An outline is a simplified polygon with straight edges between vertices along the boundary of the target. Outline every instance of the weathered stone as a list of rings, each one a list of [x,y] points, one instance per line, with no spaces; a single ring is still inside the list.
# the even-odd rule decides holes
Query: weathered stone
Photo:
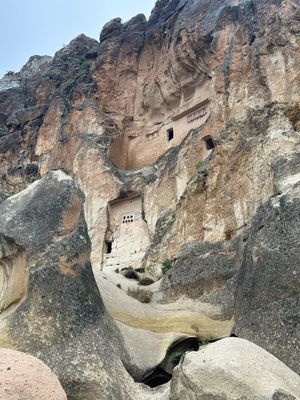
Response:
[[[235,324],[233,331],[236,335],[252,341],[276,356],[296,372],[300,371],[299,356],[300,331],[299,320],[299,273],[300,223],[299,218],[300,202],[299,179],[297,166],[298,158],[296,154],[288,158],[278,158],[274,165],[274,180],[284,193],[274,197],[259,208],[248,228],[234,239],[220,243],[192,242],[183,246],[172,262],[172,266],[160,282],[160,295],[153,297],[164,303],[170,303],[183,297],[189,297],[221,308],[222,319],[234,318]]]
[[[95,277],[109,311],[124,326],[121,334],[104,311],[89,267],[88,256],[74,264],[80,254],[89,252],[89,245],[79,242],[77,231],[88,241],[81,211],[77,214],[81,196],[70,199],[58,193],[55,182],[44,192],[34,185],[26,195],[25,206],[15,214],[12,200],[4,200],[0,226],[6,220],[3,241],[12,240],[13,251],[9,257],[9,265],[15,265],[18,252],[24,254],[29,281],[18,279],[26,290],[16,290],[14,275],[10,273],[1,317],[12,326],[24,327],[24,340],[0,329],[1,334],[37,354],[37,350],[59,368],[71,393],[71,377],[81,377],[80,387],[75,395],[93,398],[103,387],[97,381],[108,373],[105,397],[116,375],[119,383],[111,395],[117,398],[138,397],[141,393],[122,369],[118,353],[122,354],[132,375],[137,379],[159,364],[171,342],[184,334],[206,339],[230,335],[235,321],[237,334],[254,341],[283,359],[296,371],[298,364],[293,345],[297,351],[297,270],[294,281],[291,273],[292,263],[297,266],[297,216],[291,221],[286,240],[282,236],[286,227],[275,212],[277,205],[284,216],[289,212],[285,202],[296,210],[296,187],[299,171],[299,40],[300,24],[298,4],[287,0],[218,1],[162,0],[157,2],[149,20],[141,14],[124,23],[118,18],[103,27],[100,43],[81,34],[40,67],[34,57],[22,71],[0,80],[0,93],[0,188],[3,198],[22,190],[39,175],[44,176],[49,170],[62,168],[75,178],[86,197],[84,210],[92,246],[91,260]],[[143,304],[127,296],[127,290],[141,289],[136,282],[105,268],[110,233],[120,234],[118,243],[129,243],[125,233],[119,229],[123,217],[120,212],[114,227],[110,217],[111,204],[138,195],[140,206],[133,209],[145,229],[117,254],[114,260],[119,271],[131,264],[133,251],[139,251],[133,269],[144,271],[142,276],[158,281],[162,275],[162,263],[174,260],[163,280],[147,286],[151,303]],[[43,278],[55,294],[53,301],[58,328],[56,337],[46,314],[52,310]],[[101,322],[106,321],[114,343],[110,349]],[[89,366],[83,375],[79,366],[74,374],[72,361]],[[77,338],[80,343],[78,353],[81,361],[72,359]],[[70,295],[61,298],[53,288],[54,284]],[[274,256],[283,263],[275,269],[269,264]],[[45,334],[38,336],[44,319],[50,338]],[[28,173],[30,164],[39,167],[36,175]],[[94,306],[82,305],[82,298],[89,298]],[[59,312],[61,304],[66,311],[65,322]],[[287,260],[287,252],[293,253],[290,264]],[[113,355],[109,366],[107,361],[110,350]],[[148,346],[144,361],[143,352],[145,342]],[[105,366],[99,373],[100,358]],[[73,339],[68,341],[62,327]],[[58,271],[62,256],[63,272]],[[135,241],[148,244],[135,247]],[[136,341],[140,345],[133,356]],[[90,349],[95,346],[92,362]],[[261,258],[256,262],[256,248]],[[52,338],[58,346],[53,351]],[[261,248],[264,243],[273,251]],[[63,217],[69,204],[71,211]],[[271,241],[272,228],[276,237]],[[260,229],[259,221],[267,227]],[[67,357],[59,358],[60,351]]]
[[[47,68],[49,63],[51,62],[53,57],[49,56],[45,56],[35,55],[30,57],[30,58],[27,62],[22,68],[18,74],[22,80],[25,79],[36,79],[36,75],[38,74],[42,74]]]
[[[237,258],[238,241],[232,242],[210,243],[200,242],[192,242],[187,244],[182,247],[173,260],[172,265],[169,271],[163,278],[160,285],[160,289],[163,293],[163,297],[167,302],[171,302],[181,297],[198,298],[205,294],[212,292],[223,286],[231,278],[235,275],[238,267],[237,262]]]
[[[266,400],[278,398],[278,393],[285,392],[289,399],[298,398],[300,394],[300,377],[269,353],[248,341],[236,338],[228,338],[202,347],[196,352],[192,352],[185,355],[183,360],[175,370],[170,389],[170,400],[180,399],[185,400],[203,399],[220,400]]]
[[[286,194],[274,198],[261,208],[254,220],[251,227],[247,232],[247,237],[242,264],[237,277],[237,288],[235,312],[236,325],[234,332],[239,336],[252,341],[272,353],[298,373],[300,372],[299,348],[300,340],[300,300],[299,296],[300,278],[300,267],[299,263],[300,255],[300,188],[298,183],[298,187]]]
[[[0,394],[1,400],[41,400],[67,400],[66,395],[57,378],[49,368],[44,363],[28,354],[23,353],[7,349],[0,349]]]
[[[89,262],[90,243],[83,218],[82,202],[83,196],[71,178],[59,171],[46,175],[41,181],[37,181],[19,194],[9,198],[1,203],[0,232],[9,238],[9,242],[2,236],[2,255],[0,268],[9,267],[8,282],[4,282],[4,289],[11,294],[4,296],[7,312],[0,314],[0,344],[12,348],[17,348],[35,355],[46,363],[58,376],[70,399],[96,399],[113,397],[120,398],[130,396],[125,384],[129,378],[119,358],[130,360],[123,347],[122,335],[106,311],[96,285]],[[21,300],[16,284],[20,285],[19,275],[23,269],[25,276]],[[13,303],[16,299],[20,300],[9,308],[8,300]],[[17,262],[20,253],[22,263]]]

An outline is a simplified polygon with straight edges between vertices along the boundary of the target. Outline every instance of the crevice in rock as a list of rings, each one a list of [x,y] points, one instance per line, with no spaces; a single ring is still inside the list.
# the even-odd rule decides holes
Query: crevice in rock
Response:
[[[172,379],[172,375],[170,374],[169,374],[159,367],[154,370],[146,377],[144,379],[142,382],[148,386],[152,388],[162,385],[168,382]]]
[[[172,344],[168,349],[165,357],[163,361],[155,368],[145,374],[141,381],[143,383],[148,386],[152,388],[162,385],[168,382],[172,379],[173,370],[179,363],[182,357],[186,352],[193,351],[197,351],[199,348],[199,343],[198,338],[194,337],[188,337],[190,338],[185,338]]]

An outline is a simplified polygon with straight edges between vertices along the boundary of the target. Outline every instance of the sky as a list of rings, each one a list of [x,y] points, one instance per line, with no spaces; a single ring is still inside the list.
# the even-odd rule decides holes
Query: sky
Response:
[[[10,70],[17,72],[27,61],[31,55],[52,55],[78,35],[82,33],[98,40],[100,32],[104,24],[114,17],[121,17],[124,22],[139,13],[143,13],[148,18],[156,0],[0,0],[0,13],[1,17],[0,32],[0,77]]]

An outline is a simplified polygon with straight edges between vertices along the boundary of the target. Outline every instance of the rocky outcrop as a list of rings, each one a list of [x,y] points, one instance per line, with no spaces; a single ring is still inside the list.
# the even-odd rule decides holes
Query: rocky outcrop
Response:
[[[180,298],[187,296],[192,299],[197,299],[204,295],[215,291],[226,284],[236,273],[239,267],[238,262],[238,240],[230,242],[219,242],[215,243],[203,242],[191,242],[184,245],[177,254],[170,265],[170,270],[164,275],[159,287],[162,292],[162,302],[171,302]]]
[[[1,295],[4,299],[5,310],[0,315],[0,342],[3,346],[28,352],[42,360],[57,374],[69,398],[74,399],[107,398],[111,396],[117,398],[130,398],[127,386],[131,382],[121,362],[121,358],[130,363],[129,358],[123,347],[122,337],[116,325],[106,311],[94,279],[89,260],[90,244],[83,216],[83,197],[73,180],[60,170],[46,175],[41,181],[37,181],[22,192],[9,198],[1,204],[0,223],[2,254],[0,269],[7,281],[1,282]],[[25,275],[26,279],[19,279]]]
[[[7,349],[0,349],[0,379],[1,383],[0,388],[0,396],[2,400],[13,400],[17,399],[36,400],[44,399],[45,400],[67,400],[66,395],[57,378],[49,368],[41,361],[27,354]]]
[[[299,254],[300,212],[300,187],[298,182],[297,186],[293,191],[272,200],[260,209],[251,227],[244,238],[245,244],[243,259],[236,283],[237,287],[235,313],[236,325],[234,331],[239,337],[243,337],[254,342],[275,355],[298,373],[300,373],[299,347],[300,339],[299,327],[300,307],[299,291],[300,277]]]
[[[157,224],[157,233],[154,234],[151,247],[149,248],[144,261],[145,267],[151,270],[152,266],[166,259],[172,259],[184,242],[195,240],[210,242],[227,241],[245,229],[258,210],[259,206],[282,190],[276,187],[280,174],[282,175],[281,182],[297,179],[297,159],[299,152],[299,132],[295,130],[285,105],[281,104],[249,112],[248,117],[239,121],[233,120],[221,133],[216,142],[216,146],[207,158],[196,167],[185,191],[176,204],[176,209],[167,229],[162,229],[159,220]],[[288,172],[286,167],[279,173],[279,159],[284,160],[293,159],[294,167]],[[194,135],[193,145],[202,140],[200,136]]]
[[[236,335],[252,341],[275,355],[299,374],[300,369],[299,358],[299,273],[299,241],[300,223],[299,218],[300,200],[298,167],[299,156],[293,155],[285,158],[279,157],[274,162],[274,181],[278,191],[285,192],[275,196],[258,209],[258,212],[244,232],[233,239],[218,243],[194,242],[184,245],[174,259],[171,267],[160,283],[160,300],[164,303],[174,302],[184,296],[221,307],[223,319],[235,318],[235,326],[233,331]]]
[[[297,102],[300,96],[297,90],[298,34],[299,23],[296,5],[291,2],[227,1],[223,2],[185,1],[162,1],[157,3],[149,20],[140,14],[125,24],[115,18],[103,28],[98,42],[81,34],[56,54],[52,61],[46,63],[41,72],[29,79],[21,78],[20,87],[1,92],[0,126],[1,184],[4,193],[12,194],[24,188],[30,181],[52,169],[63,168],[73,172],[86,196],[85,210],[92,243],[92,261],[95,272],[101,268],[103,257],[103,241],[108,226],[101,220],[106,218],[108,204],[126,192],[137,190],[144,198],[145,219],[153,240],[156,224],[160,225],[159,218],[173,209],[179,200],[173,234],[152,258],[152,263],[159,263],[174,256],[185,241],[196,240],[220,241],[231,232],[239,231],[250,221],[259,206],[274,193],[269,168],[272,159],[270,153],[288,154],[297,140]],[[178,140],[175,127],[175,142],[167,144],[165,126],[174,118],[207,99],[210,111],[187,141]],[[208,136],[216,139],[225,127],[223,133],[208,176],[207,189],[199,193],[195,182],[195,195],[180,199],[196,169],[207,155],[203,139]],[[110,164],[109,157],[121,168],[132,168],[148,164],[169,149],[163,157],[168,166],[163,171],[155,169],[149,186],[149,170],[144,167],[145,181],[140,185],[128,175],[125,184],[119,182],[119,172]],[[186,123],[177,132],[185,131],[187,140],[189,127]],[[31,60],[25,70],[31,70],[35,62]],[[156,144],[157,129],[162,129]],[[178,157],[170,157],[174,152],[178,151]],[[32,165],[36,170],[35,174],[30,173]]]
[[[300,21],[298,2],[286,0],[246,1],[162,0],[157,2],[148,21],[141,14],[124,23],[118,17],[104,26],[99,41],[80,35],[55,54],[53,59],[33,57],[18,74],[10,73],[0,81],[0,344],[30,352],[43,360],[57,373],[70,399],[96,398],[160,398],[162,391],[149,391],[134,384],[122,365],[122,361],[135,379],[140,380],[160,365],[176,341],[192,337],[201,341],[216,340],[233,333],[256,343],[299,372],[299,315],[299,128],[299,46]],[[280,398],[282,387],[275,388],[270,397]],[[78,184],[61,172],[48,172],[60,169],[69,174]],[[163,395],[169,397],[170,386],[166,384]],[[112,317],[106,311],[97,286]],[[114,215],[114,206],[122,204],[118,211]],[[138,255],[132,264],[131,254]],[[90,249],[93,272],[89,261]]]
[[[171,384],[170,399],[194,399],[231,400],[245,399],[258,400],[273,400],[281,398],[298,400],[300,392],[300,378],[275,357],[248,341],[236,338],[228,338],[203,347],[199,351],[186,354],[183,362],[176,368]]]

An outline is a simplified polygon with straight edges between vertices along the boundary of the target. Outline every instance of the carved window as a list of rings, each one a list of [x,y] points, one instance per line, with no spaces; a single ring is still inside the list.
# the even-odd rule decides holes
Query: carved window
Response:
[[[126,215],[124,215],[122,219],[122,222],[123,224],[130,223],[134,222],[134,215],[130,214]]]
[[[106,254],[110,254],[112,251],[112,243],[111,241],[107,241],[105,242],[106,248]]]

